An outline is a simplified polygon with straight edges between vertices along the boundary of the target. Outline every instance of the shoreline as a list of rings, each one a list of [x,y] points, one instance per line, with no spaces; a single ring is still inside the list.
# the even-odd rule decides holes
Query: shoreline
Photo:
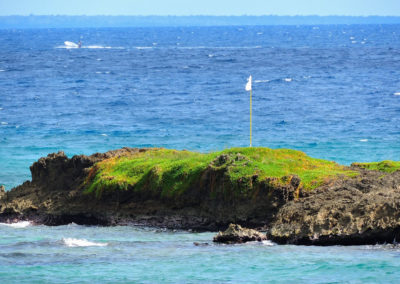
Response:
[[[400,238],[400,174],[397,162],[354,164],[350,167],[339,166],[335,163],[311,158],[298,151],[290,150],[273,150],[266,148],[233,148],[209,155],[156,148],[141,149],[133,148],[124,148],[103,153],[97,153],[90,156],[79,155],[68,159],[63,152],[50,154],[31,165],[32,179],[0,195],[0,223],[12,220],[30,221],[34,223],[54,226],[67,224],[112,226],[117,225],[130,225],[196,231],[222,231],[231,223],[266,231],[268,239],[279,244],[324,245],[352,245],[390,243]],[[136,176],[124,176],[126,172],[141,171],[144,164],[148,171],[136,180]],[[262,168],[266,161],[273,164],[274,160],[281,168],[274,167]],[[285,170],[285,165],[290,165],[291,173],[280,176]],[[125,171],[114,172],[114,167],[122,167]],[[293,162],[299,164],[299,168],[294,168]],[[307,179],[312,172],[318,173]],[[252,173],[253,167],[258,173]],[[154,165],[148,161],[155,161]]]

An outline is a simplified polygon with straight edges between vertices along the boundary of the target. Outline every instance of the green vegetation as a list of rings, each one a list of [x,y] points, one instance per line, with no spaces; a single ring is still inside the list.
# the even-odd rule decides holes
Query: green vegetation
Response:
[[[379,171],[387,173],[392,173],[398,170],[400,170],[400,162],[394,161],[387,160],[379,162],[361,163],[353,163],[352,166],[354,166],[365,169]]]
[[[86,192],[95,192],[98,197],[105,190],[126,190],[145,191],[150,193],[161,194],[161,196],[173,196],[182,194],[192,185],[199,184],[201,178],[207,171],[222,172],[225,177],[230,180],[231,188],[238,189],[240,193],[252,189],[253,180],[261,181],[266,179],[279,185],[290,182],[290,175],[300,176],[302,188],[311,189],[335,179],[340,175],[349,176],[356,176],[356,172],[330,161],[311,158],[302,152],[288,149],[250,148],[232,148],[226,150],[204,154],[195,152],[164,149],[152,149],[127,156],[108,159],[98,163],[93,167],[86,182]]]

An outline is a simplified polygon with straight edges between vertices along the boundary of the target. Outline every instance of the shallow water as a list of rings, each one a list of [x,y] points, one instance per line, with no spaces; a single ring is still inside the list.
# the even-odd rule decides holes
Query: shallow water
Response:
[[[125,146],[138,147],[161,146],[170,148],[209,151],[235,146],[247,146],[249,139],[249,97],[243,88],[250,73],[254,79],[253,106],[253,146],[282,147],[300,149],[315,157],[334,160],[346,164],[356,161],[368,161],[388,159],[399,160],[400,148],[400,90],[400,25],[313,26],[172,28],[0,30],[0,182],[9,189],[29,178],[29,166],[40,157],[62,149],[69,155],[108,150]],[[64,41],[76,41],[82,39],[83,49],[65,49]]]
[[[400,247],[391,245],[342,247],[338,246],[328,247],[277,245],[268,241],[261,243],[256,242],[242,245],[218,245],[211,242],[214,233],[197,233],[133,227],[92,227],[73,225],[55,227],[33,226],[14,228],[0,224],[0,278],[3,283],[13,282],[18,283],[88,283],[99,282],[120,283],[129,282],[152,283],[158,282],[183,283],[250,283],[272,282],[281,283],[293,282],[300,283],[374,283],[379,282],[394,283],[400,280]],[[204,246],[195,246],[193,242],[208,243]]]

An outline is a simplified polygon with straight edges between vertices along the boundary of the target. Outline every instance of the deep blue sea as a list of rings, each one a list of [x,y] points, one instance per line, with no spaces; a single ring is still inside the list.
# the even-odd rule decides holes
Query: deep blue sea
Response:
[[[236,146],[249,146],[249,95],[244,88],[249,75],[253,75],[253,146],[299,149],[314,157],[333,160],[346,165],[356,161],[400,160],[400,25],[324,25],[318,26],[272,26],[216,27],[0,30],[0,183],[9,189],[30,178],[29,166],[40,157],[62,149],[69,155],[93,153],[123,147],[164,147],[205,152]],[[0,278],[9,282],[130,282],[262,282],[269,280],[279,282],[393,282],[400,279],[399,267],[400,248],[390,246],[318,248],[251,244],[244,246],[219,246],[195,247],[192,241],[209,241],[214,233],[163,232],[126,227],[106,228],[73,226],[53,228],[28,226],[24,228],[0,226]],[[82,42],[82,48],[68,48],[64,41]]]

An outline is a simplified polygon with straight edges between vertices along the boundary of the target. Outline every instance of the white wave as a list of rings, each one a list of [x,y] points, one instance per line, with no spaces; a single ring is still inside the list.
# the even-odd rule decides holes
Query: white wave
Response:
[[[350,37],[350,40],[354,40],[356,38],[354,37]]]
[[[1,122],[1,125],[8,125],[8,123],[6,122]]]
[[[284,81],[286,82],[290,82],[294,79],[290,78],[285,78]]]
[[[1,69],[0,68],[0,72],[5,72],[5,70]]]
[[[85,247],[94,246],[103,247],[108,245],[108,243],[101,243],[91,242],[85,239],[66,238],[63,238],[62,240],[63,244],[67,246],[68,247]]]
[[[396,96],[400,96],[400,92],[395,92],[394,95]]]
[[[262,240],[262,244],[266,246],[274,246],[274,243],[272,241],[268,240],[264,240],[263,242]]]
[[[107,137],[108,135],[104,133],[99,135]]]
[[[255,83],[266,83],[270,82],[270,80],[254,80]]]
[[[134,48],[137,48],[135,49],[142,50],[147,49],[151,49],[154,47],[146,46],[139,46]]]
[[[358,141],[363,142],[368,142],[368,139],[361,139]]]
[[[262,35],[264,33],[262,32],[258,32],[257,35]]]
[[[0,225],[5,226],[11,227],[14,228],[24,228],[32,225],[31,224],[29,221],[19,221],[21,222],[13,223],[0,223]]]
[[[0,110],[3,110],[3,108],[0,108]]]
[[[357,43],[357,41],[352,41],[352,45],[353,44]]]

